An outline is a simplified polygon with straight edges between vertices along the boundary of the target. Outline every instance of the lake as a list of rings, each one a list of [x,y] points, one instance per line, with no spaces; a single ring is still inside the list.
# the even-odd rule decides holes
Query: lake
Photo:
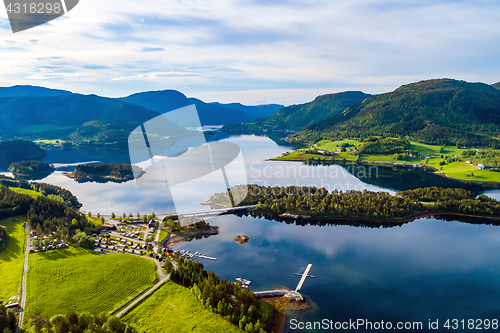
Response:
[[[313,308],[292,314],[289,318],[301,321],[319,321],[326,319],[338,322],[361,319],[373,322],[389,321],[395,326],[397,322],[422,322],[425,332],[429,322],[439,320],[439,329],[444,330],[445,319],[464,319],[466,328],[468,319],[497,319],[500,313],[500,226],[473,224],[428,218],[389,228],[370,228],[345,225],[333,226],[303,226],[248,216],[223,215],[208,219],[209,224],[220,226],[220,234],[180,244],[175,248],[205,253],[209,256],[218,257],[217,261],[202,260],[206,268],[229,280],[241,277],[252,281],[251,290],[256,291],[279,287],[295,288],[300,278],[292,273],[301,273],[309,263],[313,264],[310,274],[317,277],[306,279],[301,291],[312,304]],[[290,162],[265,161],[291,149],[265,137],[251,136],[235,136],[223,140],[240,145],[249,182],[264,185],[313,185],[340,190],[350,189],[394,192],[414,185],[432,183],[436,178],[421,178],[420,174],[403,172],[393,175],[382,172],[366,178],[359,175],[359,170],[338,165],[326,166],[311,166]],[[119,184],[77,183],[57,171],[41,181],[68,188],[83,204],[82,211],[103,214],[142,213],[174,213],[177,206],[205,209],[198,203],[208,199],[214,188],[208,179],[205,185],[199,183],[174,204],[168,189],[149,189],[138,187],[134,181]],[[96,160],[92,155],[78,158],[74,151],[48,153],[45,161],[51,163],[72,163]],[[235,236],[244,234],[250,237],[249,243],[242,245],[234,241]],[[104,161],[126,162],[126,154],[121,156],[98,159]],[[488,190],[486,194],[500,199],[499,190]],[[300,331],[289,325],[287,332]],[[319,330],[299,330],[313,332]]]

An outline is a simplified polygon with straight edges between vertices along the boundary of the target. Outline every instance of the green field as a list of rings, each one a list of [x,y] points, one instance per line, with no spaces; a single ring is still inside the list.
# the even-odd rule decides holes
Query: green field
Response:
[[[160,230],[159,243],[160,245],[162,241],[167,237],[168,237],[169,234],[170,233],[162,229]]]
[[[451,154],[460,156],[462,152],[467,149],[456,148],[455,146],[445,146],[441,152],[440,151],[443,146],[431,145],[420,143],[415,142],[411,142],[409,149],[413,151],[418,151],[419,155],[426,156],[439,155],[443,154],[444,155],[449,155]]]
[[[437,169],[436,173],[440,173],[449,177],[457,179],[479,182],[483,181],[500,182],[500,172],[492,170],[479,170],[473,165],[464,163],[464,161],[451,163],[441,166],[440,162],[444,161],[448,156],[457,157],[460,159],[462,152],[471,148],[456,148],[456,146],[445,146],[431,145],[415,142],[410,142],[409,150],[417,152],[419,156],[430,156],[426,165]],[[285,156],[281,156],[273,159],[280,161],[306,161],[311,159],[332,160],[341,161],[345,159],[347,161],[383,162],[418,164],[424,164],[425,160],[418,157],[414,158],[408,158],[404,160],[394,160],[394,154],[360,154],[358,158],[357,153],[351,152],[345,152],[339,153],[335,151],[340,149],[340,144],[349,143],[352,148],[360,146],[361,142],[353,139],[345,139],[337,141],[324,140],[320,141],[308,148],[302,148],[289,153]],[[306,152],[310,149],[326,150],[335,153],[331,156],[320,154],[313,154]],[[481,163],[480,160],[475,162]]]
[[[323,140],[319,141],[316,145],[317,150],[318,149],[331,151],[335,151],[340,148],[341,144],[343,144],[347,143],[357,148],[361,143],[359,141],[351,139],[345,139],[343,140],[335,141]]]
[[[455,162],[446,164],[442,166],[438,164],[445,159],[439,158],[432,158],[428,161],[427,165],[437,168],[439,170],[436,172],[441,172],[445,174],[450,177],[463,180],[474,181],[485,181],[500,182],[500,172],[495,171],[491,170],[479,170],[473,165],[462,162]]]
[[[152,333],[165,332],[242,332],[239,328],[226,321],[223,317],[213,313],[198,302],[189,289],[178,285],[172,282],[167,282],[135,308],[122,317],[125,322],[133,324],[138,327]]]
[[[157,269],[155,264],[150,260],[133,255],[113,253],[99,254],[82,249],[71,247],[67,249],[30,254],[29,259],[29,268],[27,280],[27,318],[35,314],[47,317],[67,312],[68,310],[87,311],[93,314],[97,314],[102,312],[111,313],[121,308],[151,287],[158,281]]]
[[[393,154],[387,155],[369,155],[364,154],[360,155],[359,161],[378,161],[389,162],[402,163],[419,164],[424,163],[425,160],[418,158],[408,158],[405,160],[395,160]]]
[[[16,217],[0,220],[0,224],[6,226],[8,230],[8,237],[6,249],[0,250],[0,302],[7,302],[9,298],[18,294],[18,290],[22,284],[22,279],[24,260],[24,251],[26,239],[25,229],[22,227],[26,220],[26,216],[18,216]],[[19,219],[16,223],[12,220]]]
[[[25,189],[17,187],[9,187],[9,189],[18,193],[28,195],[35,199],[42,195],[42,194],[33,190]]]

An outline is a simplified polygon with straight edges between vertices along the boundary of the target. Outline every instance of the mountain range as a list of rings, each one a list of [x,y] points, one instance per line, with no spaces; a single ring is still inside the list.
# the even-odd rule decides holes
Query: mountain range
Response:
[[[231,104],[234,108],[219,103],[206,103],[196,98],[188,98],[178,91],[172,90],[145,92],[118,99],[89,95],[76,94],[65,90],[59,90],[33,86],[15,86],[0,88],[0,139],[4,141],[15,138],[42,139],[60,139],[78,142],[90,142],[100,144],[120,143],[124,145],[131,130],[145,122],[163,113],[192,104],[196,105],[202,125],[217,125],[254,120],[274,113],[281,105],[244,106],[240,104]]]
[[[341,112],[345,109],[371,96],[359,91],[349,91],[319,96],[313,101],[308,103],[298,105],[294,105],[283,108],[268,118],[261,121],[262,124],[266,124],[276,128],[282,129],[299,130],[310,125],[316,124]]]
[[[153,91],[138,93],[118,99],[131,104],[142,106],[162,114],[182,107],[194,104],[196,106],[200,119],[202,125],[220,125],[252,121],[258,118],[269,116],[284,106],[275,104],[256,106],[245,106],[238,103],[231,104],[207,103],[195,98],[189,98],[180,92],[175,90],[164,90],[162,91]]]
[[[239,103],[223,104],[215,102],[207,103],[195,98],[189,98],[180,92],[173,90],[143,92],[116,99],[90,95],[75,94],[69,91],[29,86],[19,86],[0,88],[0,140],[16,138],[41,139],[62,139],[80,142],[107,143],[124,143],[130,131],[144,122],[166,112],[192,104],[196,105],[202,125],[217,125],[228,124],[224,128],[230,131],[271,129],[300,131],[290,139],[295,143],[311,143],[321,139],[330,139],[348,137],[367,138],[373,136],[389,136],[406,138],[436,144],[497,145],[500,134],[500,82],[492,85],[449,79],[432,79],[404,85],[391,92],[377,95],[371,95],[358,91],[351,91],[319,96],[309,103],[285,107],[275,104],[255,106],[245,106]]]

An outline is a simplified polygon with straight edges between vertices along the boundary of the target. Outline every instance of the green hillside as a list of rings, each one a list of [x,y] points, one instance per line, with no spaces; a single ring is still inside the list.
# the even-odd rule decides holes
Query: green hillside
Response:
[[[99,97],[94,95],[84,95],[72,94],[73,95],[45,96],[22,96],[0,97],[0,137],[4,140],[16,137],[35,139],[59,139],[75,141],[91,141],[97,143],[125,143],[131,130],[150,119],[159,116],[157,112],[138,106],[126,103],[115,99]]]
[[[345,109],[371,96],[359,91],[350,91],[319,96],[313,101],[305,104],[293,105],[282,109],[272,116],[264,120],[263,123],[283,129],[299,130],[309,125],[314,124],[333,116],[341,112]]]
[[[45,151],[32,142],[27,140],[11,140],[13,141],[0,142],[0,160],[16,161],[27,160],[34,160],[41,159],[47,155]]]
[[[500,89],[500,82],[493,84],[492,86],[497,89]]]
[[[497,140],[491,139],[500,135],[500,90],[496,89],[489,85],[481,83],[471,83],[448,79],[436,79],[405,85],[392,92],[370,97],[361,102],[346,109],[340,113],[315,125],[311,125],[296,136],[293,140],[301,142],[312,142],[321,139],[329,139],[343,137],[356,137],[363,138],[374,136],[410,137],[415,140],[430,143],[442,144],[481,145],[497,145]]]

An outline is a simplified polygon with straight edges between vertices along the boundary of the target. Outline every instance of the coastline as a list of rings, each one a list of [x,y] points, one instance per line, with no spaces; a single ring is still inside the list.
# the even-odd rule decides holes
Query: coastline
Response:
[[[74,180],[78,182],[92,181],[96,181],[97,182],[101,180],[109,181],[114,182],[125,182],[134,178],[134,176],[132,175],[128,175],[125,177],[117,178],[119,177],[108,176],[104,176],[88,174],[86,176],[82,177],[75,177],[72,172],[65,172],[66,171],[62,172],[62,174],[69,178]]]
[[[210,226],[209,230],[195,230],[187,231],[179,235],[170,235],[161,242],[160,246],[169,248],[173,245],[179,243],[184,242],[191,238],[218,235],[219,233],[219,226]]]
[[[472,180],[456,178],[450,176],[444,173],[440,172],[437,168],[433,166],[429,166],[424,163],[410,163],[400,162],[378,161],[373,161],[365,160],[361,161],[355,160],[333,160],[325,160],[333,164],[342,165],[346,164],[353,165],[377,165],[388,166],[409,167],[422,169],[429,168],[433,170],[432,174],[436,175],[455,181],[471,184],[478,184],[491,185],[491,188],[497,188],[500,186],[500,182],[491,181],[483,180]],[[308,161],[308,159],[278,159],[279,157],[263,160],[265,161],[288,162],[301,162],[303,163]]]
[[[441,215],[447,215],[468,217],[479,218],[483,218],[500,221],[500,216],[484,215],[478,215],[441,211],[427,211],[419,212],[413,215],[407,217],[397,218],[371,218],[367,217],[345,216],[331,216],[326,217],[320,216],[293,215],[255,209],[247,209],[248,212],[252,212],[264,214],[269,214],[281,217],[287,219],[310,219],[331,221],[340,220],[355,220],[373,222],[385,223],[389,222],[396,223],[402,223],[411,222],[417,219],[430,216]]]

